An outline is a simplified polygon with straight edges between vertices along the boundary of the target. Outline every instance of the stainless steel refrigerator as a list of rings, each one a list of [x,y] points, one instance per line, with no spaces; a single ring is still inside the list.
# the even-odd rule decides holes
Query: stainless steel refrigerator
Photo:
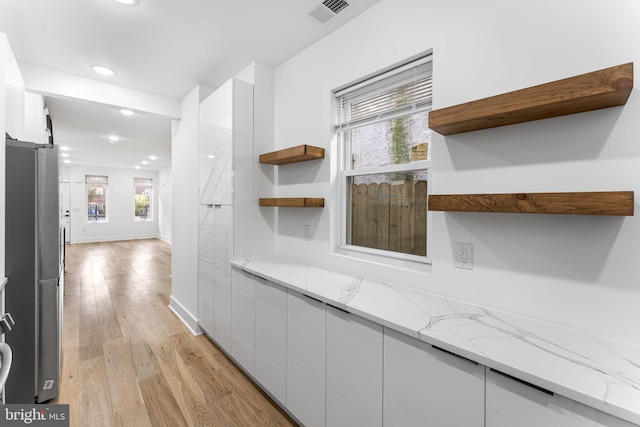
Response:
[[[6,249],[5,266],[9,281],[5,291],[6,311],[12,314],[15,324],[11,334],[6,334],[6,340],[13,352],[13,363],[5,388],[6,403],[45,403],[57,397],[59,388],[61,341],[61,303],[60,280],[61,268],[59,166],[58,148],[54,145],[33,143],[6,139],[6,221],[5,244]]]

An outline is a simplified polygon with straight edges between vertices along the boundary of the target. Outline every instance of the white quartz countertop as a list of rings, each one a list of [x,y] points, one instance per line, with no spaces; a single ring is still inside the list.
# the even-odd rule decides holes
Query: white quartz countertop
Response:
[[[493,310],[460,301],[373,279],[345,274],[279,255],[269,255],[230,262],[237,268],[421,340],[566,397],[640,425],[640,347],[535,320]]]

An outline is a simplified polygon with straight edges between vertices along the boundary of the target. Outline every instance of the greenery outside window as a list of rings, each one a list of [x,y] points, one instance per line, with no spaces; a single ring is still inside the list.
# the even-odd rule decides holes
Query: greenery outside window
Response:
[[[134,199],[135,206],[134,215],[134,219],[138,221],[147,221],[152,220],[152,193],[153,185],[152,179],[140,178],[134,178]]]
[[[336,111],[335,128],[342,157],[340,177],[343,193],[342,202],[341,247],[345,249],[425,262],[427,261],[427,207],[431,136],[428,126],[428,114],[431,109],[432,89],[431,54],[401,65],[383,73],[336,91]]]
[[[108,204],[108,176],[98,176],[86,175],[85,179],[87,199],[87,222],[108,222],[108,212],[107,208]]]

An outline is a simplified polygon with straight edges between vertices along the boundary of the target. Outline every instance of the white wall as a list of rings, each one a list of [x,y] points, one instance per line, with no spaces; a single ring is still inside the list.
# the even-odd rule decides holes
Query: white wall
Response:
[[[197,284],[198,262],[198,168],[193,166],[198,164],[199,120],[200,87],[196,87],[182,100],[181,115],[181,121],[173,121],[172,132],[172,245],[172,292],[170,306],[194,330],[197,317]]]
[[[633,61],[640,65],[640,28],[637,24],[640,4],[634,0],[618,0],[613,7],[602,0],[517,2],[502,0],[441,2],[432,0],[384,0],[275,70],[275,147],[282,148],[305,143],[328,148],[328,160],[291,165],[278,171],[277,196],[326,197],[328,206],[321,210],[278,209],[276,251],[334,267],[378,277],[444,295],[635,343],[640,345],[640,238],[640,216],[619,218],[540,215],[432,213],[432,272],[387,268],[332,255],[334,247],[328,236],[335,225],[336,189],[331,166],[336,154],[331,127],[331,90],[424,51],[434,49],[434,109]],[[635,88],[626,106],[448,137],[433,135],[433,162],[432,193],[515,192],[633,190],[640,196],[640,146],[634,142],[640,129],[640,96]],[[470,271],[453,268],[453,241],[469,242],[474,245],[474,269]],[[312,223],[313,241],[302,240],[304,223]]]
[[[154,171],[149,171],[83,166],[71,166],[69,170],[70,174],[71,195],[70,199],[71,207],[70,217],[71,227],[71,243],[123,240],[159,237],[158,214],[158,193],[157,189],[158,173]],[[86,188],[85,175],[97,175],[108,176],[108,222],[86,222]],[[134,214],[135,204],[133,178],[149,178],[153,180],[154,189],[153,194],[153,221],[134,221]],[[65,174],[63,169],[63,181]]]
[[[159,236],[161,239],[171,243],[172,237],[172,172],[170,167],[158,171],[158,182],[157,186],[158,198],[158,208]]]
[[[24,129],[25,133],[24,140],[43,144],[49,142],[46,130],[47,126],[46,122],[46,118],[44,110],[44,98],[42,95],[29,92],[24,93],[25,122]]]
[[[273,151],[274,143],[273,129],[274,123],[274,102],[273,69],[255,61],[235,76],[254,85],[254,122],[253,155],[254,160],[252,197],[250,199],[250,206],[238,206],[247,212],[253,237],[250,248],[240,248],[236,246],[236,254],[241,253],[247,256],[253,256],[272,253],[274,246],[275,219],[276,213],[273,208],[261,208],[257,206],[259,197],[273,197],[276,171],[276,167],[259,163],[259,155]]]
[[[7,108],[6,117],[6,131],[11,137],[15,139],[43,144],[48,142],[48,136],[45,131],[46,127],[46,120],[44,112],[44,96],[28,92],[22,87],[12,85],[8,85],[6,89],[6,104]]]
[[[1,58],[3,62],[3,90],[4,94],[2,103],[4,108],[3,118],[5,126],[5,130],[12,138],[25,140],[25,83],[10,45],[6,36],[4,33],[0,33],[0,44],[2,45],[3,51]]]
[[[6,72],[8,52],[10,49],[5,33],[0,33],[0,82],[3,82],[0,85],[0,136],[2,137],[0,147],[0,240],[0,280],[3,280],[5,276],[5,218],[6,200],[5,196],[6,192],[6,165],[5,161],[6,155],[6,145],[5,141],[6,123]],[[4,305],[0,309],[4,310]],[[5,304],[3,299],[2,304]]]

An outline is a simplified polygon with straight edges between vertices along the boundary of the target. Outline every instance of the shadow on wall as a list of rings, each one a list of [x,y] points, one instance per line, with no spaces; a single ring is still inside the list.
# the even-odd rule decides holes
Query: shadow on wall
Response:
[[[631,148],[625,138],[615,138],[616,143],[609,141],[615,128],[635,120],[631,115],[631,109],[624,107],[616,107],[537,121],[448,136],[446,138],[446,148],[456,170],[469,170],[512,166],[518,165],[546,164],[558,162],[587,160],[605,156],[609,157],[626,156],[640,156],[640,145]],[[614,146],[604,147],[609,144],[624,144],[624,150],[616,150]]]
[[[625,219],[622,217],[600,216],[514,214],[489,213],[450,213],[445,215],[447,231],[452,241],[458,241],[455,236],[461,235],[472,236],[481,246],[474,250],[474,267],[511,271],[518,273],[582,281],[592,283],[598,282],[611,256],[612,248],[621,236],[621,230]],[[625,283],[608,283],[607,286],[626,287]]]
[[[278,185],[280,186],[284,185],[307,184],[321,182],[322,180],[320,176],[322,168],[329,168],[329,163],[327,158],[321,160],[309,161],[278,166]],[[328,182],[328,169],[326,175],[326,179]]]

